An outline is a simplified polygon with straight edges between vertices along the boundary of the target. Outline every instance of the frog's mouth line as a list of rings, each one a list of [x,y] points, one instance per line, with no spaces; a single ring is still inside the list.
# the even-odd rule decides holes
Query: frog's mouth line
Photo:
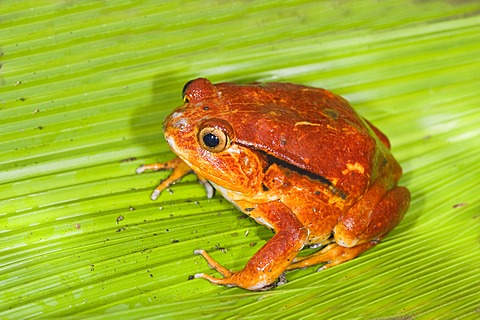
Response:
[[[347,198],[346,194],[341,190],[336,187],[331,181],[324,177],[308,171],[291,164],[283,160],[267,154],[259,149],[260,152],[264,153],[267,159],[268,165],[264,170],[265,173],[271,165],[275,164],[283,167],[289,170],[297,173],[301,175],[306,176],[311,179],[318,181],[324,185],[326,185],[333,195],[338,196],[344,200]]]

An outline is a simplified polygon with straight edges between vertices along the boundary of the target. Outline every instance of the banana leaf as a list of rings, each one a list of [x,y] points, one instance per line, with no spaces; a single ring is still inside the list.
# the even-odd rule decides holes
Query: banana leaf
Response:
[[[334,319],[341,318],[396,319],[472,319],[480,317],[480,195],[478,184],[480,173],[480,2],[476,1],[418,0],[300,1],[96,1],[2,0],[0,10],[0,319],[69,317],[94,318],[211,318]],[[192,254],[195,249],[205,249],[226,267],[238,271],[273,233],[244,216],[218,194],[209,200],[193,175],[187,177],[152,202],[148,195],[167,172],[135,175],[138,165],[174,158],[162,135],[162,121],[169,112],[182,103],[181,89],[188,80],[202,76],[214,82],[284,81],[326,88],[347,98],[357,111],[386,133],[392,144],[392,151],[405,171],[400,183],[412,191],[411,207],[402,222],[380,244],[353,260],[318,273],[315,267],[287,272],[288,283],[266,292],[251,292],[236,288],[217,287],[201,279],[188,280],[193,273],[204,272],[216,275],[201,257]]]

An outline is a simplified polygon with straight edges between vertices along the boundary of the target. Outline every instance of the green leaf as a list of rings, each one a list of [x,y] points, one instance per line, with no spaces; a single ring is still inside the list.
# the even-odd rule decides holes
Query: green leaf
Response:
[[[415,318],[424,319],[479,318],[480,309],[480,213],[478,183],[480,179],[480,96],[477,91],[480,81],[480,4],[476,1],[249,1],[46,1],[3,0],[0,7],[0,240],[0,318],[46,318],[72,316],[98,318],[289,318]],[[346,97],[358,111],[387,134],[405,173],[400,183],[412,191],[411,208],[399,226],[380,244],[354,260],[318,273],[315,268],[287,272],[288,283],[267,292],[249,292],[236,288],[216,287],[203,280],[187,280],[196,272],[215,274],[192,250],[204,248],[225,266],[238,271],[271,236],[270,231],[243,216],[219,195],[210,200],[192,175],[152,202],[148,195],[167,172],[136,175],[134,170],[141,164],[174,158],[162,136],[162,120],[181,102],[181,89],[186,81],[203,75],[213,81],[285,81],[327,88]]]

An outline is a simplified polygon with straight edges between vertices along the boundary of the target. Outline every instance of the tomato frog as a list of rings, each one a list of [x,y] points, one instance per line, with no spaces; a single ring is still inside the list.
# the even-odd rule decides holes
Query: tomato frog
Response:
[[[396,186],[403,171],[390,152],[390,143],[386,136],[369,122],[357,114],[345,99],[327,90],[288,83],[212,84],[208,79],[198,78],[187,83],[183,90],[184,104],[173,111],[164,121],[164,135],[171,149],[178,157],[165,163],[144,165],[137,169],[137,173],[149,170],[173,169],[173,173],[156,188],[151,199],[157,198],[161,191],[192,171],[207,188],[208,197],[213,195],[213,187],[245,214],[274,231],[274,236],[254,254],[242,270],[232,271],[222,266],[203,250],[195,250],[195,254],[202,255],[211,267],[221,274],[221,278],[202,273],[194,275],[219,285],[236,286],[250,290],[270,289],[285,271],[320,264],[323,270],[354,258],[375,245],[401,221],[409,206],[410,194],[406,187]],[[319,247],[319,251],[305,256],[298,256],[304,246]]]

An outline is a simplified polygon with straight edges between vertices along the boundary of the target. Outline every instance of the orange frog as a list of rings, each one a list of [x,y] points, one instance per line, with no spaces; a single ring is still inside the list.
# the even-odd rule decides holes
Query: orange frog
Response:
[[[187,83],[183,90],[184,104],[172,112],[165,120],[164,133],[169,146],[179,157],[166,163],[145,165],[137,169],[138,173],[148,170],[173,169],[172,174],[152,193],[152,199],[157,198],[161,191],[193,170],[205,186],[209,197],[213,195],[212,186],[241,211],[274,231],[275,235],[253,256],[241,271],[232,271],[220,265],[203,250],[194,251],[206,259],[209,265],[224,277],[218,278],[203,273],[195,274],[195,278],[204,278],[215,284],[239,287],[250,290],[270,289],[285,271],[323,263],[322,270],[354,258],[375,245],[400,222],[409,206],[410,196],[408,189],[397,185],[402,169],[389,151],[390,145],[386,136],[355,112],[346,100],[326,90],[287,83],[213,84],[208,79],[200,78]],[[297,256],[304,246],[323,247],[315,253],[305,256]]]

